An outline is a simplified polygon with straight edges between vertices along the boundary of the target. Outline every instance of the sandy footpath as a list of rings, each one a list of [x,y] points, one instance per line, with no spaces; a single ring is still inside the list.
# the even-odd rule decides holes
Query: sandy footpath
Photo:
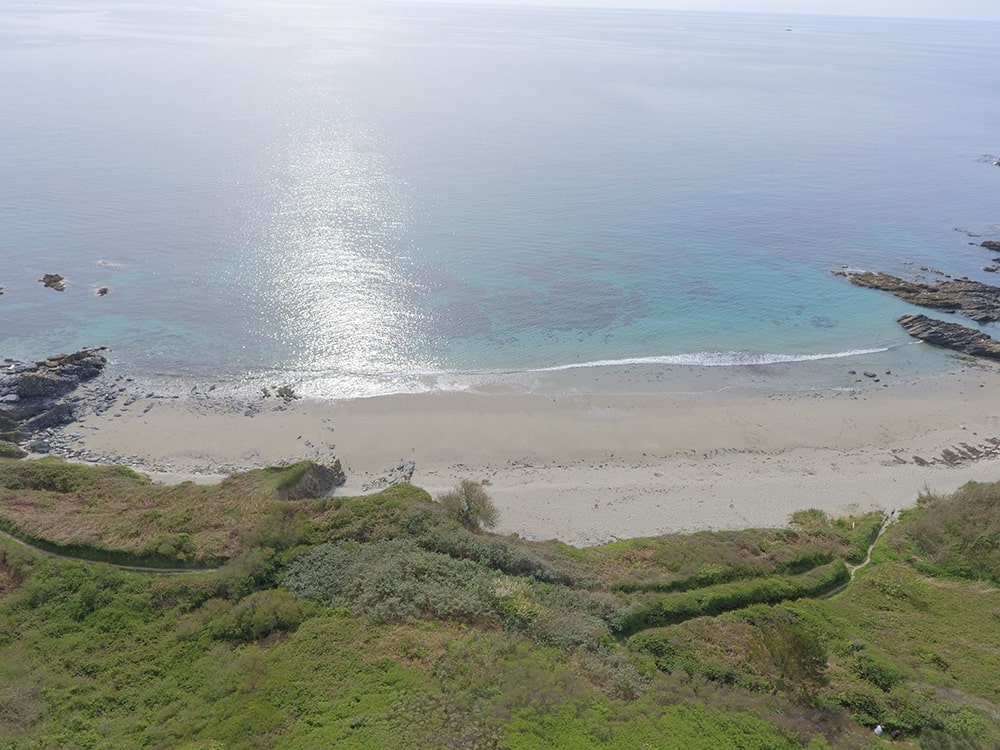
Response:
[[[416,463],[412,482],[436,494],[465,477],[486,481],[502,515],[497,531],[533,538],[557,538],[575,544],[670,532],[785,524],[791,511],[816,507],[835,515],[877,508],[888,510],[912,505],[923,489],[947,493],[969,480],[1000,481],[1000,374],[993,368],[973,367],[933,378],[883,387],[865,383],[854,390],[780,396],[753,390],[687,394],[574,395],[435,393],[334,401],[260,399],[244,409],[224,399],[133,397],[67,428],[82,451],[123,462],[163,480],[198,478],[302,458],[324,461],[339,456],[350,479],[337,493],[354,494],[379,488],[387,471],[404,460]]]

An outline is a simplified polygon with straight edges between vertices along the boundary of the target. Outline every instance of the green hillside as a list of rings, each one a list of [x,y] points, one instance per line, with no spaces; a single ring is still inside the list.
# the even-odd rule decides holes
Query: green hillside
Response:
[[[878,539],[870,563],[850,578],[883,524],[880,514],[833,520],[814,510],[797,513],[787,528],[702,533],[631,540],[585,549],[491,535],[413,486],[397,485],[375,495],[280,502],[277,497],[309,468],[303,464],[237,475],[216,486],[157,487],[126,469],[0,459],[0,529],[47,552],[0,537],[0,748],[673,748],[852,748],[891,745],[914,748],[1000,748],[1000,485],[969,485],[950,497],[923,497]],[[111,564],[156,567],[159,571],[124,570]]]

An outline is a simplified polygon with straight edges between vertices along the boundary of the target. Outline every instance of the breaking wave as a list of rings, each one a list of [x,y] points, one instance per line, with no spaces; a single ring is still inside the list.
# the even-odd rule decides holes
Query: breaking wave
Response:
[[[680,365],[714,367],[725,367],[780,364],[842,358],[878,353],[888,351],[890,347],[859,349],[831,353],[797,354],[762,353],[743,351],[713,352],[704,352],[607,360],[599,360],[533,369],[532,372],[551,372],[582,368],[636,365]]]

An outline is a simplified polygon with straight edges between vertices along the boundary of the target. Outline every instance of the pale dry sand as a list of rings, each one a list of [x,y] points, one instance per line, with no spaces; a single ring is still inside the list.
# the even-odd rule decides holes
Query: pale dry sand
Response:
[[[891,510],[914,504],[920,491],[950,492],[969,480],[1000,481],[1000,458],[986,457],[949,466],[940,459],[944,450],[964,445],[988,454],[1000,441],[1000,374],[993,368],[972,367],[945,375],[883,387],[866,381],[855,390],[779,396],[760,391],[572,395],[440,393],[382,397],[351,401],[259,400],[246,411],[223,398],[138,398],[68,428],[85,451],[123,461],[162,480],[209,479],[215,475],[302,458],[341,459],[350,480],[339,494],[355,494],[377,488],[386,471],[404,459],[416,463],[412,482],[436,494],[464,477],[485,481],[502,514],[497,531],[536,539],[556,538],[575,544],[679,531],[785,525],[792,511],[818,507],[835,516],[873,509]]]

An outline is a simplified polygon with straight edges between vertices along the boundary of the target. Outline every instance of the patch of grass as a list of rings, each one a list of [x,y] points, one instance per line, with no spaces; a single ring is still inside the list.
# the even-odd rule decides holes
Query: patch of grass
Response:
[[[891,547],[895,553],[927,573],[973,580],[984,579],[1000,585],[1000,485],[970,482],[950,496],[925,495],[920,498],[918,508],[907,513],[905,522],[891,538]]]
[[[121,466],[91,466],[70,462],[54,457],[47,457],[32,461],[0,459],[0,488],[11,491],[27,490],[66,494],[91,489],[102,491],[114,491],[120,489],[133,489],[140,485],[148,485],[148,481],[132,470]]]
[[[277,501],[279,488],[295,483],[311,466],[310,462],[235,475],[213,485],[199,485],[189,482],[171,486],[155,485],[126,467],[95,467],[48,458],[35,461],[0,460],[0,526],[14,535],[54,552],[90,559],[127,564],[161,565],[210,565],[236,554],[248,543],[259,543],[269,537],[276,544],[290,544],[307,535],[300,518],[283,510]],[[298,526],[290,532],[289,524]]]
[[[285,489],[293,486],[299,483],[313,465],[311,461],[303,461],[285,466],[280,466],[268,467],[258,471],[272,483],[275,490]]]

